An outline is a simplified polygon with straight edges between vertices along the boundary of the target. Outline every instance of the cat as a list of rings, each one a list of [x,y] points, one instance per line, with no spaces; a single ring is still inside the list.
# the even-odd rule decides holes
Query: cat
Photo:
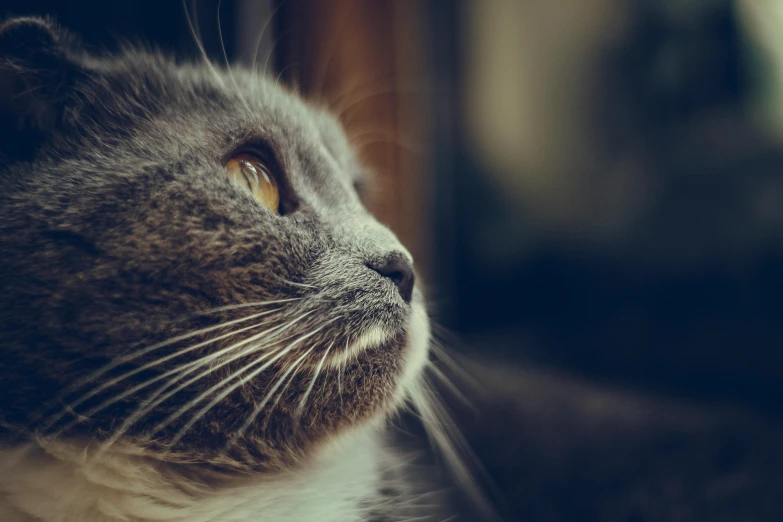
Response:
[[[338,121],[328,112],[249,69],[178,63],[156,52],[127,48],[115,54],[88,53],[75,37],[47,18],[14,18],[0,25],[0,396],[0,520],[7,521],[353,521],[397,518],[399,459],[386,443],[386,422],[410,401],[422,403],[423,372],[428,360],[430,324],[411,256],[392,233],[367,213],[353,184],[364,173]]]

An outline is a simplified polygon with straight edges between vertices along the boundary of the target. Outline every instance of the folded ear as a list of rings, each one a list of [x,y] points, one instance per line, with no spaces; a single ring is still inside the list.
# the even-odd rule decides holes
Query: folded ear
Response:
[[[83,68],[78,62],[73,38],[49,20],[38,18],[15,18],[0,24],[0,155],[6,159],[22,159],[26,156],[31,156],[46,138],[62,123],[69,102],[75,95],[74,84],[86,74]]]

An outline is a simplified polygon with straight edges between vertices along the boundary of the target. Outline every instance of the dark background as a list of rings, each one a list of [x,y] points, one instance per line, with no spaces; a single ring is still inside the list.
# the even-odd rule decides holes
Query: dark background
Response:
[[[220,34],[230,63],[253,63],[291,86],[335,105],[366,162],[377,170],[379,191],[368,204],[410,247],[427,282],[436,321],[457,336],[437,331],[457,356],[485,368],[533,369],[588,384],[700,408],[727,407],[778,425],[783,414],[783,328],[781,304],[783,285],[783,95],[779,87],[783,46],[774,22],[783,20],[771,1],[545,0],[492,1],[226,0],[221,3],[200,0],[188,6],[211,60],[223,62]],[[51,14],[95,48],[115,48],[122,39],[149,42],[181,57],[200,59],[181,3],[174,1],[97,2],[87,1],[1,0],[0,14]],[[507,497],[513,470],[490,465],[490,475]],[[480,455],[491,443],[470,425]],[[525,511],[506,498],[509,519]],[[512,435],[504,434],[503,445],[523,444]]]

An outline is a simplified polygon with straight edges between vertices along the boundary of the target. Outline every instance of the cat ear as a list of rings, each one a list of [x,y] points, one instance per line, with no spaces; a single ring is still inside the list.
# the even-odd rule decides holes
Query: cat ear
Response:
[[[15,18],[0,24],[0,135],[2,139],[0,149],[5,156],[32,152],[42,139],[62,123],[68,102],[73,96],[75,82],[85,74],[85,70],[77,61],[73,37],[49,20],[40,18]]]

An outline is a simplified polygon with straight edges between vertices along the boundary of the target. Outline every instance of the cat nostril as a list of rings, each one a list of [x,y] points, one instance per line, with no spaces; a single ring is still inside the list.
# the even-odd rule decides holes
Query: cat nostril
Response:
[[[391,280],[397,287],[401,297],[408,304],[411,300],[415,279],[413,267],[411,262],[401,254],[397,254],[379,261],[370,263],[367,266],[381,275]]]

